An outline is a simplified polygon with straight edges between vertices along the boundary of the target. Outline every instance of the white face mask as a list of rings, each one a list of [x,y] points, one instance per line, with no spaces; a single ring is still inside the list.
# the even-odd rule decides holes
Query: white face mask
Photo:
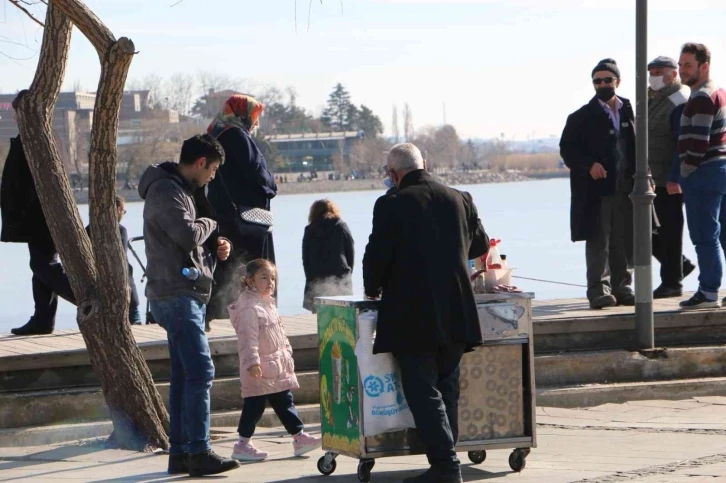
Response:
[[[662,89],[666,86],[664,80],[664,76],[660,75],[662,76],[649,76],[649,79],[648,79],[650,87],[655,91],[661,90]]]

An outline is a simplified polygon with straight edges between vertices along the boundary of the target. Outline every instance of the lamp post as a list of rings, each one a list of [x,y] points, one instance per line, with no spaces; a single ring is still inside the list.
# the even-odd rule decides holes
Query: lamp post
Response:
[[[654,349],[654,329],[652,271],[652,212],[654,193],[648,168],[648,127],[647,56],[647,22],[648,4],[647,0],[636,0],[636,173],[634,179],[634,187],[630,197],[633,203],[635,286],[635,320],[638,345],[640,349]]]

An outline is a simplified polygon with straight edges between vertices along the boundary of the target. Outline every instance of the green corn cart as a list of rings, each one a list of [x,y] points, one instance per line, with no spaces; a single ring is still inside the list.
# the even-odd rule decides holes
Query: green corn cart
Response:
[[[461,393],[459,405],[459,439],[456,451],[467,452],[472,464],[483,463],[490,449],[513,449],[508,462],[513,471],[523,471],[530,448],[536,448],[534,363],[531,316],[532,293],[476,294],[479,317],[485,343],[463,357],[461,368]],[[316,299],[318,307],[319,368],[321,423],[324,455],[318,460],[317,467],[324,476],[335,472],[337,455],[342,455],[358,459],[358,480],[369,483],[376,458],[426,453],[413,430],[396,431],[372,436],[363,436],[363,395],[365,390],[360,380],[355,350],[359,335],[357,321],[361,312],[377,309],[377,302],[355,297],[326,297]]]

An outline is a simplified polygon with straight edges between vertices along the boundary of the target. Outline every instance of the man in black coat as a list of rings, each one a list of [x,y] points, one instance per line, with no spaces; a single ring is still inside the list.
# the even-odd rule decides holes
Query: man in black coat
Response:
[[[632,190],[635,167],[635,135],[633,110],[629,101],[614,94],[620,82],[620,70],[613,59],[603,59],[592,71],[592,80],[596,93],[590,102],[569,116],[560,141],[560,152],[564,162],[570,170],[571,192],[571,234],[572,242],[586,240],[587,296],[591,308],[596,309],[618,305],[634,305],[632,282],[633,251],[632,206],[629,195]]]
[[[380,197],[374,206],[373,227],[363,260],[363,274],[366,297],[373,298],[381,296],[374,353],[392,352],[400,367],[403,390],[414,417],[418,435],[424,444],[431,467],[426,473],[405,482],[462,482],[459,465],[454,447],[458,438],[459,365],[464,352],[481,343],[482,339],[474,295],[469,277],[468,260],[481,256],[489,250],[489,239],[483,228],[471,196],[438,183],[427,173],[420,151],[411,143],[395,145],[388,155],[389,176],[399,190]]]
[[[0,235],[0,241],[14,243],[27,243],[30,255],[30,267],[33,273],[32,286],[35,307],[34,314],[25,325],[10,330],[14,335],[25,335],[48,334],[53,332],[59,296],[70,302],[75,304],[75,298],[66,275],[62,266],[43,213],[28,163],[24,153],[20,135],[11,140],[11,148],[4,166],[0,188],[0,213],[2,217],[2,231]],[[21,91],[11,104],[16,111],[20,100],[27,91]]]

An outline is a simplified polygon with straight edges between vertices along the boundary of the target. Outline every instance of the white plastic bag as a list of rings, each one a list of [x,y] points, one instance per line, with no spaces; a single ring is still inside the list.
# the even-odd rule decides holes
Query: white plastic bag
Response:
[[[406,401],[400,381],[400,371],[392,354],[388,353],[373,355],[373,339],[377,318],[377,311],[368,311],[360,314],[358,319],[359,337],[356,348],[356,354],[362,387],[363,407],[363,435],[368,436],[415,427],[413,417]]]

